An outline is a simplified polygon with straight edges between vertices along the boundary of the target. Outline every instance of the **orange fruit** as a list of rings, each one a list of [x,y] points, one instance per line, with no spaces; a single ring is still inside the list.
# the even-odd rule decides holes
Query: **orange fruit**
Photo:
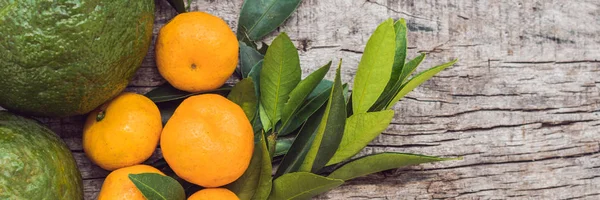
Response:
[[[165,176],[162,172],[155,168],[147,165],[136,165],[132,166],[118,169],[112,172],[107,176],[102,185],[101,189],[99,193],[98,200],[144,200],[146,199],[143,195],[129,178],[128,176],[129,174],[152,173],[157,173]]]
[[[227,189],[221,188],[209,188],[207,189],[203,189],[191,195],[187,200],[239,200],[239,199],[234,193]]]
[[[161,150],[166,161],[177,175],[187,181],[205,187],[217,187],[225,185],[234,181],[242,175],[249,165],[254,146],[254,137],[252,127],[244,112],[238,105],[219,95],[213,94],[204,94],[187,98],[178,106],[165,126],[161,135]]]
[[[234,71],[238,62],[238,53],[239,45],[236,36],[227,24],[220,18],[204,12],[188,12],[177,15],[159,31],[155,49],[156,53],[156,64],[161,75],[173,86],[178,89],[190,92],[196,92],[210,90],[218,88],[224,84]]]
[[[146,97],[138,94],[125,92],[90,113],[84,126],[83,137],[83,148],[85,153],[90,160],[102,168],[108,170],[113,170],[142,163],[152,155],[159,141],[162,128],[162,124],[160,112],[156,104]]]

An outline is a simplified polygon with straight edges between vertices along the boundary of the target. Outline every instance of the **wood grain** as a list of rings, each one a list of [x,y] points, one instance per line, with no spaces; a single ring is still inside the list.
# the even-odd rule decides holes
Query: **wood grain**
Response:
[[[361,154],[389,151],[416,153],[450,157],[461,156],[463,160],[421,165],[367,176],[350,181],[339,188],[317,197],[317,199],[567,199],[600,199],[600,60],[600,2],[596,0],[567,1],[471,0],[438,1],[392,0],[305,0],[294,14],[277,32],[287,32],[299,49],[304,75],[331,60],[344,59],[342,80],[351,81],[369,36],[378,24],[388,18],[406,18],[409,29],[409,58],[414,57],[419,52],[428,52],[428,57],[420,70],[457,58],[459,62],[412,92],[394,108],[396,114],[392,125],[366,149]],[[83,117],[41,120],[62,136],[74,153],[84,178],[86,199],[94,199],[107,172],[90,163],[82,152],[80,135]],[[222,17],[232,28],[236,26],[241,0],[194,0],[191,9],[205,11]],[[143,93],[164,82],[155,67],[152,47],[141,68],[127,90]],[[158,0],[154,33],[176,14],[163,0]],[[277,33],[265,38],[268,44]],[[333,70],[327,77],[333,78]]]

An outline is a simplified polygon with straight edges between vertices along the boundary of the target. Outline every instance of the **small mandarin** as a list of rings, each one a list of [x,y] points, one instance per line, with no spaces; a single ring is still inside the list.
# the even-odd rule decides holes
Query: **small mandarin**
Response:
[[[190,92],[197,92],[215,89],[223,85],[232,74],[237,66],[239,46],[238,41],[235,35],[228,25],[220,18],[204,12],[189,12],[179,14],[164,26],[161,29],[158,35],[155,49],[156,53],[156,64],[161,75],[173,86],[178,89]]]
[[[89,114],[84,126],[83,137],[83,148],[88,158],[93,162],[102,168],[108,170],[113,170],[142,163],[152,155],[157,146],[162,128],[162,124],[160,112],[157,106],[149,99],[142,95],[127,92],[120,95]]]
[[[147,200],[143,195],[129,178],[128,175],[130,174],[151,173],[155,173],[159,174],[164,175],[162,172],[155,168],[147,165],[136,165],[132,166],[118,169],[110,173],[106,178],[99,193],[98,200]]]
[[[166,161],[177,175],[187,181],[205,187],[219,187],[233,182],[243,174],[249,165],[254,146],[254,136],[252,127],[243,110],[236,104],[222,96],[214,94],[204,94],[187,98],[179,105],[167,123],[161,135],[161,150]]]
[[[239,199],[234,193],[227,189],[221,188],[210,188],[206,189],[203,189],[197,192],[190,196],[187,200],[239,200]]]

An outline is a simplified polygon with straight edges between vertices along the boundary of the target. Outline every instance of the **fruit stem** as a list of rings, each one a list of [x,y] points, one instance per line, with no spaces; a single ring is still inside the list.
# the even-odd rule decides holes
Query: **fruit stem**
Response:
[[[104,119],[105,115],[105,111],[103,110],[99,112],[96,117],[96,121],[99,122]]]

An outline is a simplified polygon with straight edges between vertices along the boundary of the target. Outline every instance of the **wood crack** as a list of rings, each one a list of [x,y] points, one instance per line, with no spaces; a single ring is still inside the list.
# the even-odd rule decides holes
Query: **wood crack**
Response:
[[[520,93],[502,94],[480,94],[474,93],[476,94],[449,94],[456,97],[499,97],[497,96],[506,97],[520,96],[527,95],[538,95],[538,93]]]
[[[480,131],[484,131],[491,130],[499,128],[513,128],[518,127],[535,124],[540,123],[538,122],[532,122],[530,123],[517,124],[509,125],[499,125],[487,127],[473,127],[461,129],[453,129],[445,131],[446,133],[461,132],[467,132]]]
[[[574,197],[563,199],[565,200],[569,200],[582,199],[588,197],[596,196],[600,196],[600,193],[591,193],[593,194],[588,194]]]
[[[554,122],[542,122],[540,127],[537,128],[539,129],[553,127],[560,126],[564,126],[571,125],[575,123],[580,123],[596,121],[598,120],[590,119],[588,120],[569,120]]]
[[[340,49],[340,51],[354,53],[358,54],[362,54],[365,52],[361,51],[348,49]]]
[[[594,176],[582,178],[578,178],[577,180],[589,180],[593,179],[600,178],[600,175],[596,175]]]
[[[552,186],[546,187],[537,188],[525,189],[519,189],[514,191],[536,191],[545,190],[561,188],[566,187],[570,187],[579,186],[582,184],[567,184],[565,185]]]
[[[558,109],[556,108],[511,108],[507,109],[503,108],[482,108],[484,109],[469,110],[455,113],[451,114],[444,115],[426,116],[422,116],[418,115],[413,117],[433,117],[437,118],[442,117],[440,118],[455,117],[469,113],[482,112],[516,112],[514,111],[523,112],[540,112],[554,110]]]
[[[416,143],[418,144],[413,144],[395,145],[387,145],[373,144],[369,144],[368,147],[379,147],[386,148],[384,147],[399,148],[408,148],[423,147],[427,147],[438,146],[441,144],[426,144],[420,143],[422,144]]]
[[[482,166],[497,165],[514,164],[535,162],[552,160],[561,159],[567,159],[578,158],[593,155],[599,153],[600,153],[600,151],[595,151],[597,152],[585,153],[575,154],[567,156],[552,156],[544,158],[539,159],[523,160],[519,160],[500,162],[485,162],[470,164],[445,167],[426,169],[427,171],[446,170],[461,168],[478,167]]]
[[[408,99],[421,102],[428,102],[441,103],[454,104],[458,104],[458,103],[447,101],[442,100],[428,99],[420,99],[412,97],[406,96],[402,99]]]
[[[600,61],[598,60],[573,60],[571,61],[505,61],[502,63],[511,64],[568,64],[587,63],[600,63]]]
[[[491,188],[489,189],[485,189],[473,191],[466,192],[462,192],[455,196],[452,197],[454,198],[467,195],[479,193],[483,192],[490,191],[505,190],[509,188]]]

